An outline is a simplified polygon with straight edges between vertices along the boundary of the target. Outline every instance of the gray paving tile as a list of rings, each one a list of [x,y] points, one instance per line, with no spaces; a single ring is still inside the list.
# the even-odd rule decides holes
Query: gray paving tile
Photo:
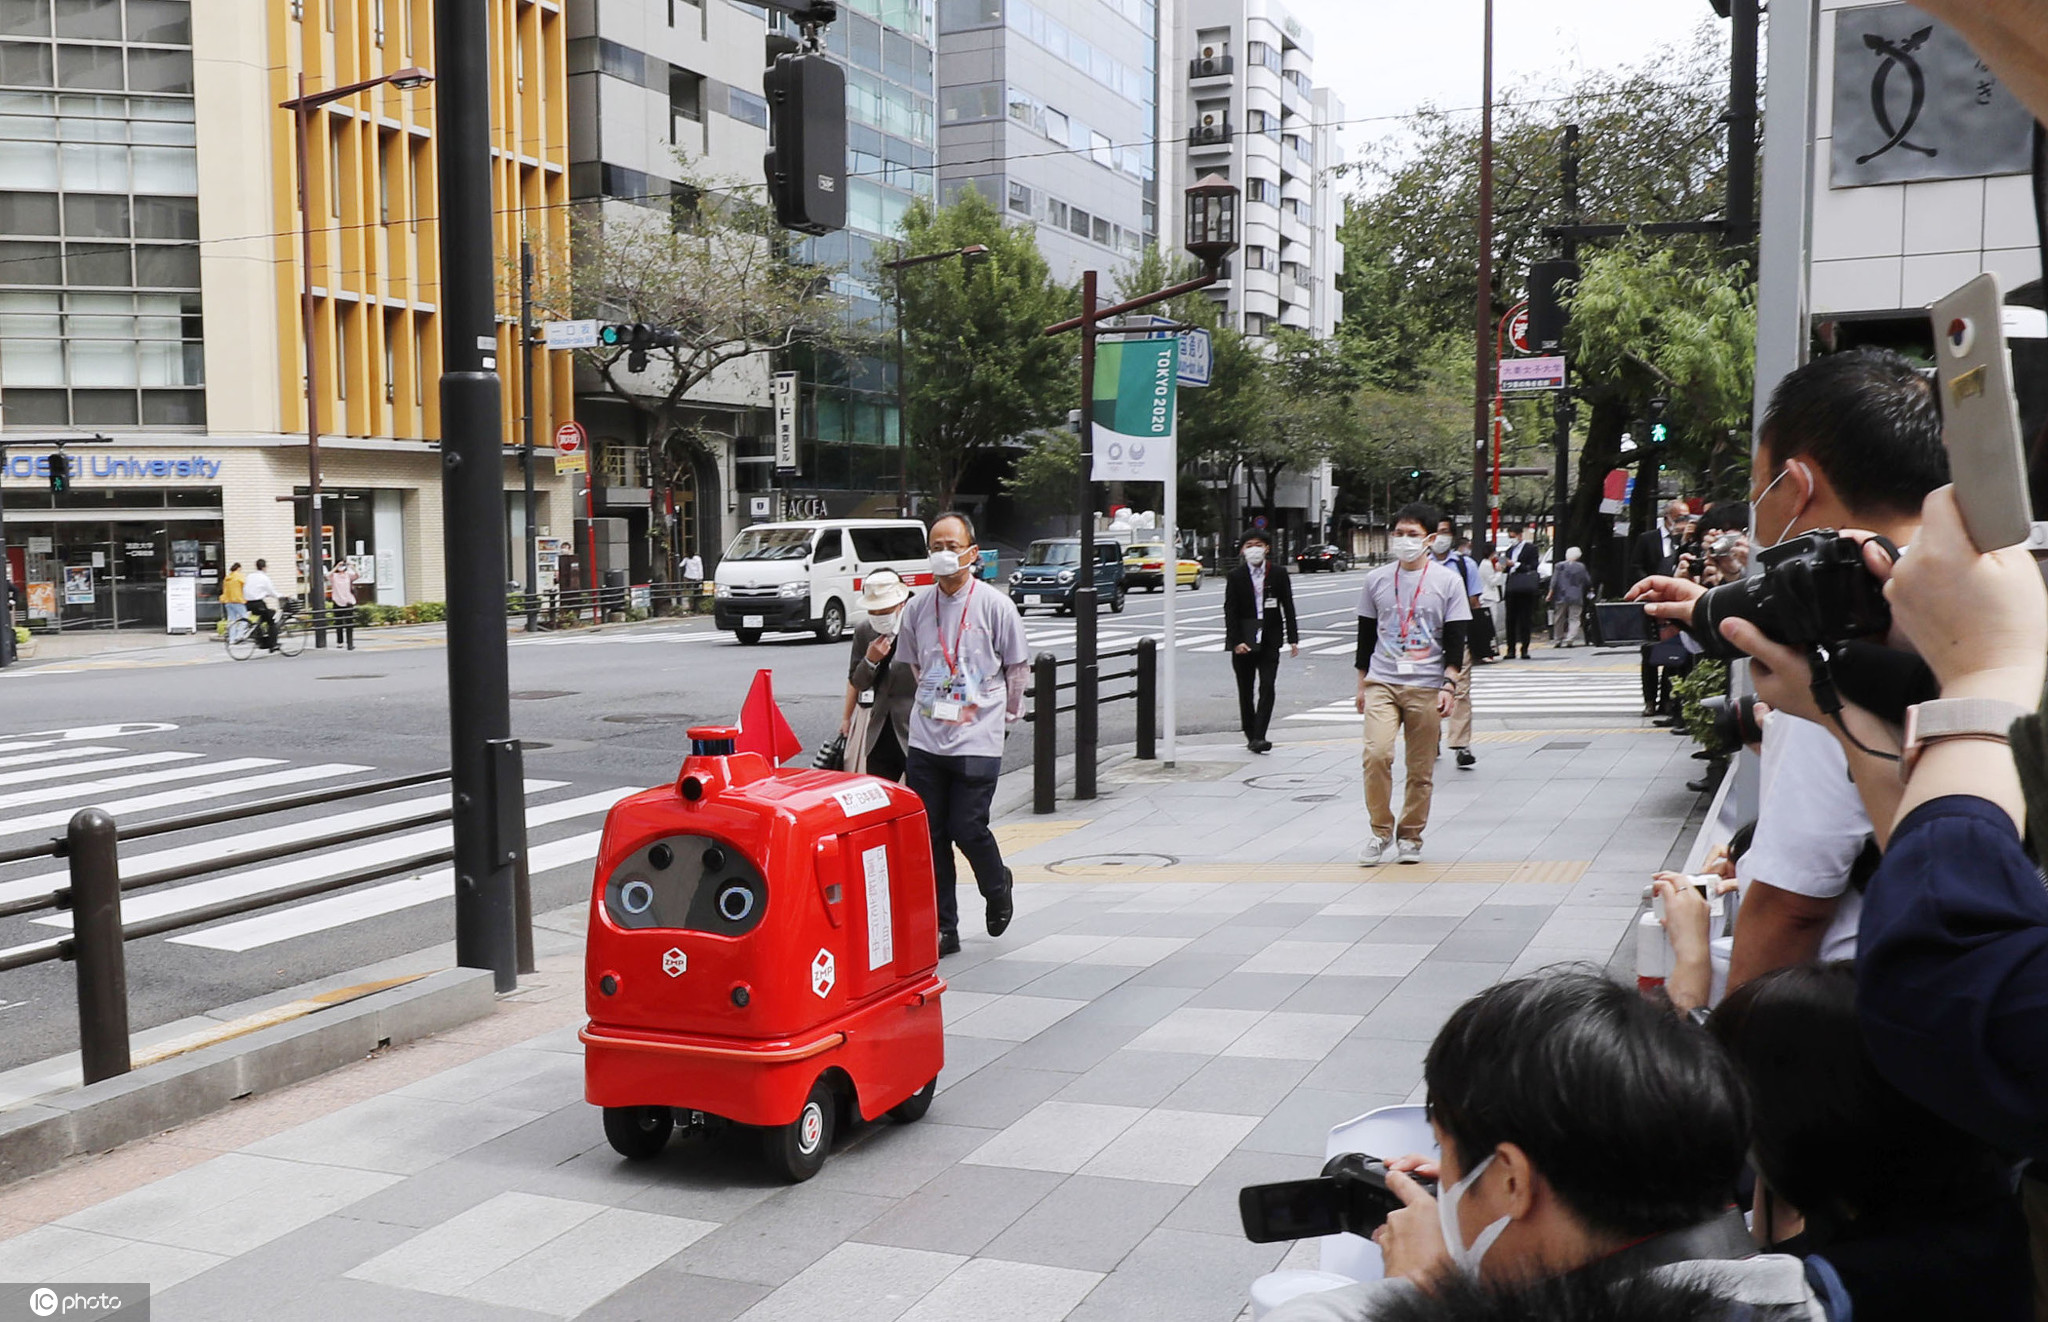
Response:
[[[1057,1173],[996,1166],[955,1165],[900,1201],[860,1231],[859,1241],[959,1254],[978,1254],[995,1237],[1069,1177]]]
[[[549,1173],[522,1181],[522,1187],[541,1193],[576,1187],[572,1181],[612,1180],[623,1186],[630,1180],[639,1180],[636,1191],[618,1200],[618,1204],[631,1209],[721,1223],[732,1221],[757,1205],[787,1190],[787,1184],[768,1170],[752,1133],[730,1128],[674,1140],[657,1160],[645,1163],[629,1162],[605,1148]]]
[[[1062,966],[1048,963],[993,959],[956,972],[950,963],[942,964],[940,971],[950,985],[965,990],[1002,993],[1014,991]]]
[[[1144,1030],[1138,1024],[1107,1024],[1059,1023],[1014,1048],[1005,1059],[1006,1066],[1023,1069],[1042,1069],[1081,1073],[1106,1059]]]
[[[1435,944],[1450,935],[1459,925],[1459,919],[1452,917],[1409,915],[1396,914],[1388,917],[1375,927],[1363,940],[1373,943]]]
[[[863,1125],[850,1143],[835,1150],[823,1170],[809,1182],[809,1187],[839,1189],[890,1197],[908,1196],[995,1135],[992,1129],[967,1127],[965,1112],[935,1100],[932,1110],[925,1119],[905,1125],[885,1118]]]
[[[347,1278],[322,1283],[322,1288],[285,1301],[262,1314],[266,1322],[332,1322],[336,1318],[401,1318],[409,1322],[537,1322],[541,1319],[558,1319],[557,1315],[521,1308],[514,1308]]]
[[[1060,998],[1071,998],[1092,1001],[1132,979],[1135,971],[1131,966],[1068,964],[1054,967],[1018,989],[1026,995]]]
[[[945,1044],[945,1056],[940,1077],[940,1090],[955,1085],[967,1077],[1004,1056],[1016,1044],[1000,1039],[957,1036],[948,1038]]]
[[[1436,958],[1454,961],[1507,963],[1515,959],[1530,942],[1530,932],[1507,930],[1492,932],[1474,932],[1461,928],[1440,941],[1433,953]]]
[[[1424,995],[1450,997],[1460,1001],[1499,981],[1507,966],[1507,961],[1461,961],[1442,955],[1440,945],[1439,952],[1426,959],[1402,981],[1398,993],[1402,995]]]
[[[537,1118],[534,1112],[474,1103],[463,1105],[394,1096],[377,1096],[247,1146],[244,1151],[259,1155],[402,1174],[413,1174],[446,1158],[471,1149]]]
[[[1140,1028],[1149,1027],[1190,999],[1194,989],[1180,987],[1124,985],[1098,996],[1071,1017],[1069,1023],[1075,1025],[1128,1025]]]
[[[772,1291],[768,1286],[661,1269],[648,1272],[578,1316],[578,1322],[673,1322],[678,1318],[692,1322],[730,1322]]]
[[[1168,1227],[1229,1236],[1242,1236],[1242,1225],[1238,1207],[1239,1190],[1248,1185],[1311,1178],[1320,1171],[1320,1161],[1309,1165],[1298,1155],[1251,1151],[1242,1148],[1230,1154],[1172,1210],[1162,1224]]]
[[[835,1190],[811,1190],[799,1185],[763,1202],[689,1246],[666,1264],[679,1271],[772,1286],[782,1285],[889,1209],[895,1200]]]
[[[987,1245],[983,1252],[989,1257],[1103,1272],[1111,1271],[1187,1195],[1184,1187],[1147,1182],[1074,1175],[1044,1197]]]
[[[1006,1063],[989,1066],[953,1086],[941,1088],[933,1104],[935,1114],[942,1103],[946,1108],[941,1118],[957,1124],[1001,1130],[1016,1122],[1040,1103],[1073,1082],[1075,1072],[1018,1069]]]
[[[1272,1010],[1307,985],[1310,975],[1248,972],[1232,972],[1189,998],[1187,1005],[1202,1008]]]
[[[412,1236],[412,1227],[330,1216],[299,1228],[179,1284],[153,1293],[152,1308],[161,1316],[188,1322],[245,1322],[252,1314],[252,1301],[263,1301],[260,1311],[267,1312],[276,1304],[330,1287],[333,1278]]]
[[[813,1322],[826,1317],[838,1322],[890,1322],[902,1315],[909,1303],[925,1295],[964,1263],[962,1257],[913,1249],[857,1243],[840,1244],[741,1316],[748,1322]]]
[[[1078,1077],[1057,1095],[1059,1100],[1146,1107],[1161,1105],[1167,1096],[1213,1058],[1207,1054],[1117,1051]]]
[[[1243,926],[1292,926],[1312,919],[1323,906],[1317,902],[1293,902],[1269,901],[1245,910],[1237,920],[1237,924]]]
[[[1132,986],[1162,986],[1204,988],[1230,973],[1243,961],[1244,954],[1227,952],[1191,952],[1185,949],[1136,974],[1128,980]]]
[[[1262,950],[1273,941],[1285,938],[1294,924],[1283,926],[1254,926],[1233,922],[1189,942],[1183,953],[1202,954],[1234,954],[1240,957],[1230,965],[1234,969],[1243,959]]]
[[[985,1258],[966,1262],[902,1315],[899,1322],[1060,1322],[1100,1282],[1101,1273]]]
[[[1297,1154],[1320,1163],[1327,1144],[1328,1133],[1333,1127],[1383,1106],[1401,1104],[1405,1094],[1395,1093],[1380,1094],[1299,1087],[1289,1093],[1239,1146],[1246,1150]]]
[[[609,1149],[603,1133],[602,1110],[577,1098],[566,1105],[468,1149],[461,1154],[465,1161],[476,1164],[504,1164],[527,1169],[547,1169],[599,1148]]]
[[[1313,1069],[1313,1062],[1246,1058],[1217,1058],[1208,1061],[1189,1076],[1185,1082],[1168,1093],[1161,1105],[1182,1110],[1211,1111],[1230,1114],[1265,1115],[1276,1105]]]
[[[1401,979],[1394,977],[1367,977],[1323,974],[1311,978],[1305,985],[1279,1004],[1278,1009],[1287,1012],[1366,1015],[1400,984]]]
[[[1252,1245],[1239,1236],[1219,1235],[1160,1227],[1147,1236],[1068,1317],[1068,1322],[1234,1322],[1245,1306],[1249,1282],[1276,1267],[1286,1252],[1287,1245]]]
[[[1464,998],[1460,996],[1409,992],[1405,986],[1388,995],[1364,1020],[1357,1032],[1360,1036],[1409,1038],[1425,1041],[1432,1040],[1450,1014]]]
[[[507,1166],[468,1165],[459,1157],[433,1166],[356,1202],[336,1215],[336,1219],[351,1219],[399,1227],[424,1228],[454,1216],[522,1182],[526,1173]],[[643,1187],[644,1179],[637,1168],[618,1172],[620,1190]],[[613,1158],[623,1168],[623,1159]]]
[[[1301,1081],[1304,1087],[1336,1091],[1381,1094],[1405,1094],[1421,1081],[1428,1043],[1420,1040],[1395,1038],[1365,1039],[1354,1035],[1331,1050]]]

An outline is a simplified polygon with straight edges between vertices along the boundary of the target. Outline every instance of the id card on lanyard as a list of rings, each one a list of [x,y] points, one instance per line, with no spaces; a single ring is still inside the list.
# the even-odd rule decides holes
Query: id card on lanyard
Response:
[[[944,599],[934,603],[934,631],[937,644],[947,672],[938,682],[928,703],[927,713],[932,720],[942,723],[963,724],[968,720],[969,698],[966,679],[961,672],[959,663],[976,581],[970,578],[967,590],[963,596],[960,620],[951,651],[946,648],[942,619],[938,609]]]
[[[1431,668],[1429,661],[1412,656],[1409,649],[1409,637],[1419,602],[1420,594],[1426,581],[1428,565],[1426,561],[1419,571],[1416,585],[1400,624],[1396,642],[1396,669],[1399,674],[1410,677],[1425,675]],[[1396,564],[1393,587],[1395,600],[1398,605],[1400,569]]]

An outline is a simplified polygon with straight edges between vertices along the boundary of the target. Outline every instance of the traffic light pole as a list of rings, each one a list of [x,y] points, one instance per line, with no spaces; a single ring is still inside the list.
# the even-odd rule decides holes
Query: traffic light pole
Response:
[[[438,186],[443,376],[440,385],[456,921],[456,962],[463,967],[492,969],[500,993],[516,987],[515,874],[520,861],[524,796],[517,745],[510,734],[504,559],[506,547],[500,385],[496,357],[488,10],[472,0],[435,0],[434,21],[441,87],[434,101],[440,166]]]
[[[16,660],[16,648],[12,610],[12,561],[7,558],[5,530],[4,478],[8,460],[5,446],[0,444],[0,669],[10,665]]]
[[[526,609],[526,631],[530,634],[537,630],[538,600],[537,499],[535,485],[534,399],[533,380],[534,356],[534,330],[532,296],[534,264],[530,245],[521,239],[521,325],[523,405],[522,460],[526,563],[525,601]]]
[[[1488,525],[1487,442],[1489,404],[1497,385],[1490,355],[1493,350],[1492,252],[1493,238],[1493,152],[1492,129],[1494,0],[1485,0],[1484,15],[1483,99],[1479,173],[1477,274],[1475,306],[1476,336],[1476,361],[1471,460],[1470,466],[1472,485],[1470,504],[1471,528],[1476,539]]]

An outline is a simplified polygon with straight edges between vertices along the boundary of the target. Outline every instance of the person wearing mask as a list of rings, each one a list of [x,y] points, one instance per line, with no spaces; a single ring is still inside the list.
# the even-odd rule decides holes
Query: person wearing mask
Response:
[[[1506,656],[1512,660],[1519,646],[1521,659],[1528,660],[1535,613],[1542,594],[1541,555],[1524,525],[1511,530],[1509,542],[1502,552],[1502,567],[1505,576],[1503,590],[1506,606]]]
[[[681,568],[681,577],[684,585],[686,601],[693,605],[703,591],[704,569],[702,557],[693,551],[684,558]]]
[[[246,604],[245,579],[240,562],[233,562],[229,566],[221,585],[219,597],[231,636],[236,622],[248,618],[249,612]]]
[[[1485,656],[1476,660],[1487,661],[1496,660],[1499,654],[1496,644],[1505,637],[1505,601],[1504,590],[1506,575],[1499,565],[1500,553],[1491,542],[1481,547],[1477,559],[1482,582],[1481,605],[1489,619],[1490,643]]]
[[[1583,1273],[1603,1281],[1645,1275],[1702,1286],[1718,1300],[1742,1303],[1746,1322],[1822,1322],[1825,1316],[1797,1257],[1759,1253],[1731,1199],[1744,1162],[1750,1110],[1734,1066],[1707,1034],[1632,991],[1594,973],[1553,971],[1498,984],[1473,996],[1452,1013],[1429,1046],[1424,1066],[1427,1107],[1441,1156],[1392,1159],[1386,1185],[1403,1203],[1372,1236],[1383,1252],[1386,1278],[1300,1296],[1267,1314],[1268,1322],[1378,1322],[1384,1305],[1411,1298],[1445,1278],[1464,1277],[1490,1287]],[[1434,1197],[1411,1174],[1433,1175],[1440,1183]]]
[[[1241,724],[1250,751],[1264,754],[1273,747],[1266,737],[1275,702],[1275,683],[1283,639],[1294,657],[1299,657],[1298,624],[1290,577],[1282,566],[1269,562],[1270,543],[1264,531],[1247,532],[1241,544],[1241,564],[1229,574],[1225,585],[1223,647],[1231,656],[1239,693]]]
[[[1683,500],[1673,500],[1665,506],[1659,524],[1637,538],[1631,548],[1630,569],[1632,579],[1637,581],[1654,576],[1667,576],[1673,574],[1677,567],[1680,548],[1687,542],[1687,530],[1691,517],[1689,508]]]
[[[1471,611],[1463,578],[1428,557],[1428,537],[1440,520],[1435,508],[1413,503],[1397,513],[1390,545],[1396,561],[1369,572],[1361,589],[1355,666],[1358,672],[1357,710],[1364,715],[1364,790],[1372,835],[1358,856],[1361,866],[1420,862],[1430,807],[1441,722],[1452,710],[1458,677],[1462,672]],[[1396,740],[1403,742],[1407,781],[1398,825],[1391,808],[1392,772]]]
[[[280,599],[278,591],[267,572],[267,561],[259,558],[254,564],[254,569],[245,578],[243,586],[246,604],[257,622],[254,628],[256,642],[267,650],[275,651],[277,646],[278,614]]]
[[[334,620],[337,642],[347,650],[353,650],[357,601],[355,593],[356,572],[350,562],[345,559],[337,559],[327,570],[327,589],[334,608]]]
[[[1757,1176],[1752,1207],[1752,1234],[1761,1248],[1805,1258],[1809,1277],[1839,1286],[1858,1322],[1911,1322],[1963,1314],[1982,1322],[2030,1322],[2033,1315],[2026,1226],[2011,1194],[2011,1163],[1992,1147],[1905,1096],[1882,1078],[1864,1044],[1856,1013],[1856,973],[1849,963],[1796,965],[1754,978],[1723,1000],[1707,1024],[1733,1060],[1752,1102],[1751,1161]]]
[[[1439,521],[1430,549],[1431,558],[1455,574],[1464,585],[1472,620],[1467,635],[1467,655],[1475,659],[1483,651],[1483,630],[1480,598],[1484,586],[1467,550],[1460,548],[1452,519],[1445,517]],[[1476,758],[1471,749],[1472,731],[1471,677],[1472,667],[1469,663],[1457,672],[1453,705],[1445,729],[1445,742],[1453,751],[1456,765],[1461,771],[1476,766]]]
[[[894,663],[909,666],[916,678],[904,780],[924,803],[931,838],[942,955],[960,951],[954,846],[967,857],[986,907],[985,924],[990,937],[1000,937],[1014,916],[1011,878],[989,824],[990,806],[1000,772],[1006,726],[1022,717],[1028,669],[1026,639],[1017,610],[1004,592],[977,589],[978,547],[970,518],[952,511],[934,521],[927,540],[935,589],[914,598],[905,609]]]
[[[1582,633],[1584,617],[1591,595],[1592,584],[1590,572],[1582,562],[1580,547],[1569,547],[1565,553],[1565,561],[1554,570],[1550,587],[1550,599],[1555,607],[1553,630],[1554,644],[1559,647],[1574,647],[1583,645]]]
[[[1818,358],[1785,377],[1774,392],[1760,430],[1750,503],[1761,546],[1772,545],[1812,529],[1858,529],[1876,532],[1903,547],[1918,531],[1922,501],[1948,479],[1940,413],[1930,383],[1909,359],[1889,350],[1862,349]],[[1862,894],[1851,880],[1875,828],[1851,778],[1851,766],[1831,730],[1782,708],[1764,729],[1757,835],[1738,872],[1744,891],[1731,954],[1730,989],[1774,968],[1812,961],[1855,958]],[[1657,575],[1635,585],[1629,593],[1654,618],[1690,627],[1694,603],[1707,589],[1687,580]]]
[[[908,666],[891,664],[898,648],[904,607],[912,594],[895,571],[878,568],[863,578],[859,599],[866,616],[854,629],[849,676],[839,735],[846,740],[844,771],[901,781],[904,774],[911,716],[916,696],[917,674]]]

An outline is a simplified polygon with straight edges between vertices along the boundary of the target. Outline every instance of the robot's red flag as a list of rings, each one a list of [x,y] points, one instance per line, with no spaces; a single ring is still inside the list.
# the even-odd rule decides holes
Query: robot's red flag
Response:
[[[758,671],[740,713],[739,722],[741,733],[736,743],[736,751],[758,753],[774,765],[780,765],[801,752],[802,745],[776,704],[773,697],[771,671],[765,668]]]

